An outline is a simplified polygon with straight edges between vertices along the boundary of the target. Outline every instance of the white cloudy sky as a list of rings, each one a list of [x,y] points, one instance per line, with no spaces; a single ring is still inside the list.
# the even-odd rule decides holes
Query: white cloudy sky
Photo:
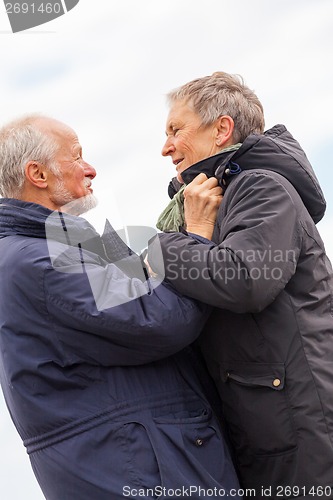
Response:
[[[266,109],[266,127],[283,122],[304,147],[322,184],[328,203],[327,215],[319,226],[329,254],[333,259],[333,153],[333,95],[332,91],[333,71],[333,0],[197,0],[129,0],[116,2],[108,0],[80,0],[79,4],[66,15],[38,28],[12,35],[2,1],[0,7],[0,59],[1,63],[0,94],[1,123],[31,110],[48,114],[69,124],[78,132],[87,160],[96,167],[95,192],[113,222],[114,206],[122,223],[154,226],[156,217],[167,201],[166,186],[173,173],[171,162],[160,156],[167,110],[163,98],[167,91],[193,78],[206,75],[218,70],[241,74],[248,85],[256,91]],[[31,471],[28,459],[12,425],[0,395],[0,495],[3,500],[39,500],[43,499]]]

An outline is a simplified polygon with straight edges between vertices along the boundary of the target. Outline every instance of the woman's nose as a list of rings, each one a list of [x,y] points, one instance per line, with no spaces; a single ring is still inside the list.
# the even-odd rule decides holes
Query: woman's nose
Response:
[[[169,136],[166,141],[163,147],[161,152],[162,156],[167,156],[171,154],[171,153],[175,151],[175,148],[173,143],[172,142],[171,138]]]

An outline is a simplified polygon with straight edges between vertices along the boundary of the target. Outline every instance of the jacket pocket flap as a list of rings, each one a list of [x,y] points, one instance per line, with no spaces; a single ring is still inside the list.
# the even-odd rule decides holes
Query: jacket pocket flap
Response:
[[[283,390],[285,383],[285,367],[283,363],[272,363],[268,364],[262,363],[247,363],[241,362],[237,363],[233,362],[232,364],[225,364],[220,366],[220,372],[222,380],[226,383],[229,381],[233,381],[240,384],[253,387],[260,386],[266,387],[275,390]]]

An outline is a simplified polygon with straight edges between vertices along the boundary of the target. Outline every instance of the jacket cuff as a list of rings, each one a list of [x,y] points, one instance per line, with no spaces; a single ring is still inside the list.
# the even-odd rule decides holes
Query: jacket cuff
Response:
[[[201,243],[207,244],[211,244],[213,243],[212,240],[210,240],[206,238],[201,236],[194,233],[188,232],[187,233],[186,229],[182,226],[179,227],[179,232],[187,236],[189,236]]]

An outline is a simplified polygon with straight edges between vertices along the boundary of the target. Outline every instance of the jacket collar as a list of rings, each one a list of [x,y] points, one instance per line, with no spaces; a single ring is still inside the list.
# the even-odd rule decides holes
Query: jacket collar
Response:
[[[91,224],[81,217],[71,215],[56,211],[52,211],[43,206],[33,203],[24,202],[19,200],[8,198],[4,198],[0,200],[0,239],[4,237],[16,235],[26,237],[46,239],[53,241],[59,242],[71,247],[77,247],[94,253],[98,255],[108,262],[117,262],[135,253],[124,242],[110,224],[107,219],[102,236],[98,234]]]
[[[181,173],[182,177],[185,183],[186,184],[190,183],[199,173],[205,173],[209,177],[216,177],[220,182],[225,176],[225,172],[228,166],[231,159],[236,153],[238,151],[226,151],[207,158],[198,162]]]
[[[99,235],[95,230],[85,219],[56,211],[52,211],[41,205],[10,198],[4,198],[0,200],[0,238],[8,236],[22,236],[26,237],[46,239],[59,242],[70,246],[84,248],[104,256],[103,246]]]
[[[94,229],[85,219],[60,212],[51,210],[41,205],[10,198],[2,198],[0,201],[0,236],[17,234],[25,236],[45,238],[48,233],[54,235],[58,241],[68,242],[68,235],[65,234],[69,232],[75,245],[78,240],[82,238],[82,233],[86,231],[92,236],[98,235]]]
[[[247,137],[240,148],[234,152],[223,152],[194,164],[182,173],[183,180],[187,184],[193,180],[200,172],[204,172],[209,177],[215,176],[220,182],[221,187],[225,189],[235,176],[243,170],[261,169],[278,173],[287,179],[295,188],[315,223],[321,220],[324,215],[326,207],[325,199],[317,178],[307,157],[300,145],[288,131],[284,125],[279,124],[262,134],[253,134]]]

